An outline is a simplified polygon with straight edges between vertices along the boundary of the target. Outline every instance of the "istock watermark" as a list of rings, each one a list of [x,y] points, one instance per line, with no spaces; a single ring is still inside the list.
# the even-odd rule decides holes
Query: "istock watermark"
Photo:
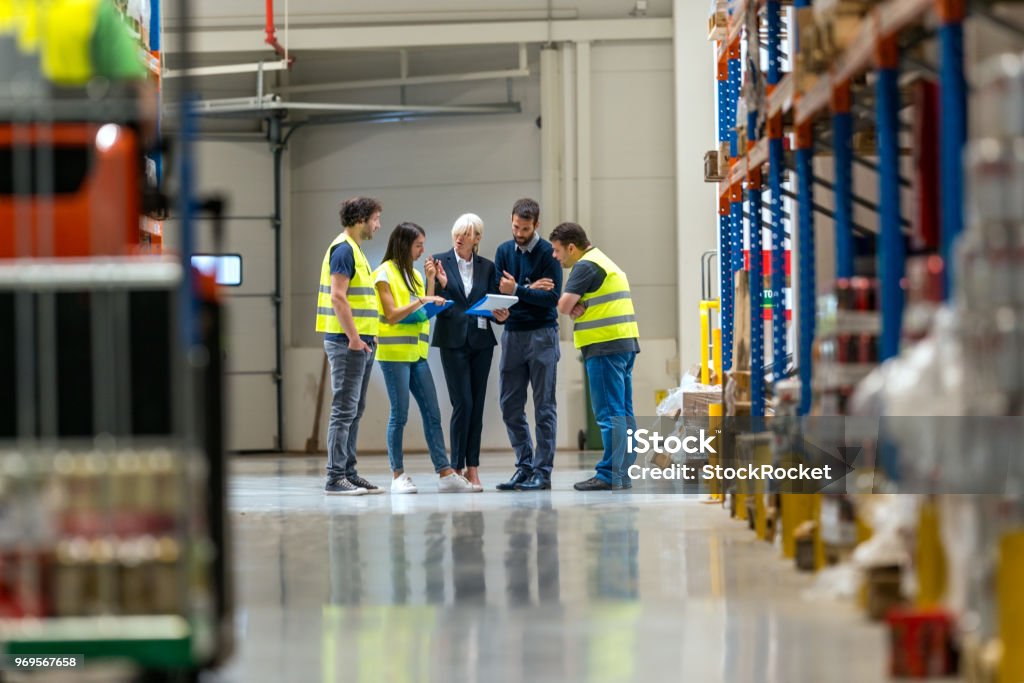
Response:
[[[852,416],[762,417],[714,417],[688,413],[695,408],[683,398],[680,415],[644,417],[614,422],[602,436],[608,436],[604,457],[611,453],[612,477],[621,479],[619,490],[631,493],[721,493],[733,490],[772,493],[880,493],[998,495],[1024,499],[1024,416],[937,416],[889,417]]]
[[[712,444],[715,434],[707,434],[704,429],[699,429],[699,434],[682,437],[675,435],[663,436],[658,432],[646,429],[627,429],[627,451],[634,455],[642,455],[650,452],[667,453],[671,455],[683,453],[693,455],[701,454],[705,455],[717,453]]]

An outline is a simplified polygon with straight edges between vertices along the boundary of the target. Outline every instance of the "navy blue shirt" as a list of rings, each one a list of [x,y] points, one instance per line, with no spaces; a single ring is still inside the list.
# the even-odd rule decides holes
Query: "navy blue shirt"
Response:
[[[342,242],[334,246],[330,259],[330,273],[347,276],[350,281],[354,277],[355,271],[355,264],[354,253],[351,245],[346,242]],[[343,333],[325,333],[325,340],[348,344],[348,339],[347,334]],[[372,336],[364,335],[360,335],[363,340],[369,343],[374,340]]]
[[[518,285],[513,295],[519,297],[518,303],[509,309],[510,315],[506,322],[506,329],[513,331],[528,331],[545,328],[558,328],[557,304],[562,290],[562,267],[554,258],[551,244],[538,236],[531,248],[527,251],[521,250],[513,239],[498,246],[494,260],[499,280],[505,271],[512,275]],[[544,278],[552,280],[556,286],[550,291],[530,289],[528,285]]]
[[[581,296],[598,291],[603,284],[607,276],[606,271],[594,262],[580,260],[573,266],[568,280],[565,285],[565,292]],[[637,338],[626,338],[596,343],[584,346],[581,350],[584,360],[597,356],[634,352],[639,354],[640,348]]]

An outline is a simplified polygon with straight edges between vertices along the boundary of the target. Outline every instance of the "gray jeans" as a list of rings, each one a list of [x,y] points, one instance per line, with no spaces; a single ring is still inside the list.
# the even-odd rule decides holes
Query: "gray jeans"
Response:
[[[377,347],[376,342],[369,343],[372,352],[351,351],[346,342],[336,342],[325,339],[324,346],[330,365],[332,390],[333,394],[327,436],[327,478],[356,476],[356,448],[359,422],[365,410],[367,389]]]
[[[516,467],[530,472],[535,471],[550,479],[556,443],[557,416],[556,407],[556,372],[560,354],[557,328],[546,328],[531,331],[505,331],[501,337],[500,382],[500,406],[510,441],[516,455]],[[532,385],[535,411],[536,449],[533,444],[525,411],[527,388]]]

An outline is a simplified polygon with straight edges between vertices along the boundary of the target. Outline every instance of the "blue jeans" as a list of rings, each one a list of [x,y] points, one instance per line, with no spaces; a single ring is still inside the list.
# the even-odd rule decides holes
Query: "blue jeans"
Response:
[[[327,477],[333,478],[356,476],[356,448],[359,422],[365,410],[367,389],[376,350],[376,343],[370,343],[371,352],[351,351],[346,341],[333,341],[325,339],[324,346],[330,365],[331,375],[332,401],[327,436]]]
[[[591,404],[601,433],[604,449],[603,458],[596,464],[597,478],[607,483],[617,484],[628,478],[627,470],[636,457],[626,452],[626,429],[637,429],[632,400],[632,372],[636,356],[636,352],[629,352],[591,357],[584,362],[589,382]]]
[[[501,339],[502,354],[499,363],[499,399],[503,418],[511,444],[516,454],[516,467],[529,473],[536,472],[550,480],[555,452],[557,420],[556,391],[556,375],[560,353],[557,328],[543,328],[538,330],[524,331],[505,330]],[[535,413],[536,445],[535,451],[525,411],[528,386],[532,386]]]
[[[433,378],[427,361],[422,359],[414,362],[381,361],[379,364],[383,372],[390,403],[390,413],[387,426],[387,449],[392,470],[396,472],[404,471],[403,436],[408,417],[410,391],[415,399],[420,411],[431,460],[437,473],[451,466],[446,453],[438,403]]]

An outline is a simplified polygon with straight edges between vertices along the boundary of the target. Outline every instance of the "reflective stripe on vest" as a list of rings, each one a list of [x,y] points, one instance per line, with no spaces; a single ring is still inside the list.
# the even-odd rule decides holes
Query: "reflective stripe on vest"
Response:
[[[388,324],[384,316],[384,310],[378,295],[379,334],[376,360],[386,362],[412,362],[427,358],[429,346],[429,321],[409,323]],[[413,296],[424,296],[424,285],[420,274],[414,270],[414,284],[415,292],[410,292],[402,272],[392,261],[385,261],[375,272],[375,277],[382,270],[386,270],[393,302],[396,309],[402,308],[409,305]]]
[[[580,303],[587,309],[574,323],[573,336],[575,348],[579,348],[602,342],[639,337],[637,325],[627,277],[621,269],[598,249],[592,248],[581,257],[580,261],[589,261],[600,267],[607,274],[598,291],[585,294],[580,298]]]
[[[316,331],[337,334],[344,333],[331,301],[330,257],[334,248],[341,243],[348,243],[354,252],[355,272],[349,283],[346,297],[350,306],[357,331],[362,336],[377,336],[379,327],[376,296],[372,281],[372,271],[359,245],[343,231],[330,245],[323,259],[317,300],[316,317]]]

